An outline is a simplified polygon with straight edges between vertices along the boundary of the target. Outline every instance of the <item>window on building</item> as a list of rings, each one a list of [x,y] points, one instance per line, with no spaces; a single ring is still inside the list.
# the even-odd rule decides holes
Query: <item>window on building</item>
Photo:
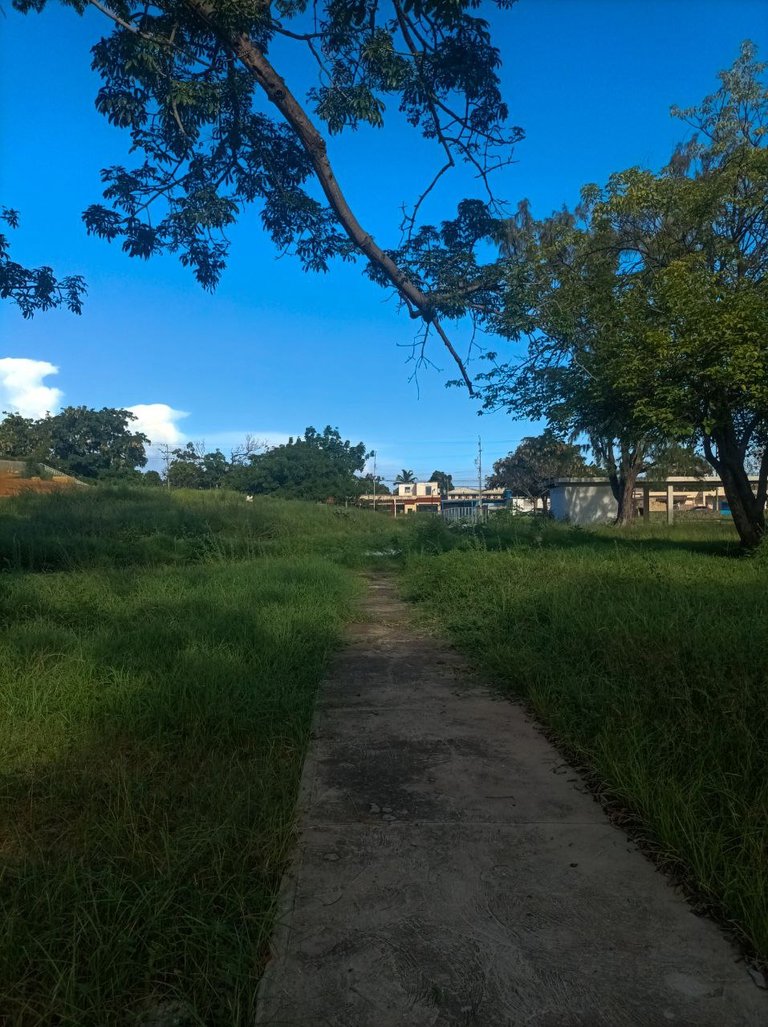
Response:
[[[433,492],[432,491],[432,486],[428,484],[425,488],[425,495],[428,496],[432,496]]]

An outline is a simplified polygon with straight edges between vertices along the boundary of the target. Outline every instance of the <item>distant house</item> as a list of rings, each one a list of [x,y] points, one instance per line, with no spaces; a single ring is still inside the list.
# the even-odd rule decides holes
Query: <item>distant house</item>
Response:
[[[483,508],[490,511],[501,509],[507,509],[515,513],[530,513],[534,511],[534,503],[530,498],[513,495],[511,489],[495,488],[486,488],[481,491]],[[449,490],[445,498],[448,502],[471,502],[477,500],[479,491],[476,486],[465,486]]]
[[[397,515],[402,513],[407,514],[420,512],[425,513],[439,513],[441,506],[441,497],[439,483],[434,481],[424,482],[415,482],[407,483],[397,483],[395,494],[392,498],[393,507]]]
[[[395,516],[416,513],[441,513],[448,520],[476,519],[480,510],[484,516],[490,512],[506,509],[516,513],[528,513],[533,511],[533,502],[526,498],[513,496],[509,489],[482,489],[482,500],[477,487],[468,486],[454,488],[441,496],[439,483],[434,481],[425,482],[415,481],[396,484],[394,494],[362,495],[357,499],[360,505],[390,513]]]
[[[368,507],[375,507],[380,510],[388,512],[395,516],[417,512],[440,513],[441,499],[439,483],[433,481],[427,482],[419,482],[415,481],[408,483],[397,483],[394,494],[369,494],[361,495],[358,499],[359,504]]]

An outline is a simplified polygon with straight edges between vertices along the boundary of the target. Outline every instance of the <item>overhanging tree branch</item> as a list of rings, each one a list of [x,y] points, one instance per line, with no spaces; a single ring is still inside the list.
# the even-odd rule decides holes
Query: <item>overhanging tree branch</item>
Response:
[[[328,157],[325,140],[283,79],[255,43],[244,34],[231,32],[217,23],[215,6],[202,0],[185,0],[187,7],[195,13],[251,74],[270,103],[276,107],[299,139],[313,166],[317,180],[338,220],[351,242],[390,281],[409,308],[416,310],[425,323],[432,324],[457,365],[470,395],[474,395],[472,383],[464,363],[450,342],[437,316],[433,302],[408,277],[374,240],[372,235],[363,228],[347,201]]]

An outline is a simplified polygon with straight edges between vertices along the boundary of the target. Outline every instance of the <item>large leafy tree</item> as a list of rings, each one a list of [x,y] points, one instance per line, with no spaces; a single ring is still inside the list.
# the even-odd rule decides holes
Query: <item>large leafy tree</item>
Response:
[[[638,476],[648,470],[666,443],[659,431],[637,416],[632,399],[616,383],[626,348],[632,346],[646,314],[641,307],[628,303],[621,276],[621,249],[609,227],[594,224],[595,197],[588,189],[577,212],[561,211],[542,221],[534,220],[526,203],[521,204],[516,216],[505,223],[502,234],[504,291],[502,307],[492,320],[495,328],[504,337],[527,341],[527,354],[517,360],[501,361],[491,352],[492,370],[480,375],[484,405],[488,410],[501,407],[516,415],[546,420],[556,435],[586,437],[599,464],[607,472],[617,504],[617,521],[627,524],[634,516],[632,497]]]
[[[535,223],[525,208],[504,226],[505,303],[493,321],[503,335],[529,339],[527,358],[497,365],[483,377],[485,404],[545,418],[560,431],[583,432],[611,478],[619,504],[619,520],[631,518],[630,498],[638,474],[654,466],[666,466],[670,445],[698,446],[721,476],[740,536],[746,545],[755,545],[764,533],[768,462],[768,205],[768,149],[768,93],[763,82],[765,66],[756,62],[753,47],[747,43],[732,70],[721,74],[721,88],[696,108],[677,112],[698,130],[659,174],[635,168],[612,176],[604,189],[586,187],[578,210]],[[760,481],[755,494],[747,474],[755,466]]]
[[[84,406],[68,406],[47,420],[51,441],[51,463],[79,477],[90,478],[112,478],[131,477],[133,472],[147,463],[146,447],[150,440],[143,434],[132,430],[130,423],[137,419],[129,410],[115,408],[90,409]]]
[[[309,426],[303,435],[265,452],[252,454],[248,462],[234,469],[229,480],[234,488],[254,494],[273,494],[288,498],[324,501],[328,499],[343,501],[357,496],[366,490],[367,484],[359,475],[363,470],[368,453],[363,443],[354,444],[342,439],[338,429],[328,426],[321,432]]]
[[[132,430],[131,424],[136,418],[129,410],[114,408],[91,409],[84,406],[68,406],[58,413],[39,419],[25,418],[17,413],[6,413],[0,424],[0,455],[16,459],[49,463],[59,469],[84,478],[129,478],[148,461],[145,448],[149,440],[144,434]]]
[[[328,137],[363,124],[382,126],[388,104],[397,107],[414,129],[433,142],[439,160],[401,226],[408,239],[417,231],[420,203],[449,169],[464,162],[486,186],[490,171],[508,162],[521,130],[507,124],[508,111],[499,91],[499,55],[491,40],[487,22],[476,14],[481,0],[386,0],[380,3],[294,0],[244,4],[238,0],[118,0],[112,5],[95,0],[62,0],[78,12],[91,5],[110,19],[110,31],[93,48],[93,66],[102,79],[96,106],[114,124],[128,131],[137,163],[103,170],[105,203],[94,204],[83,214],[88,230],[109,240],[120,239],[127,254],[145,258],[162,251],[176,252],[206,288],[216,285],[227,256],[226,231],[247,204],[258,203],[263,227],[281,251],[293,251],[305,269],[325,270],[333,259],[364,258],[370,277],[395,290],[409,313],[441,338],[459,365],[467,387],[470,380],[441,320],[463,315],[461,282],[453,281],[450,299],[415,275],[394,249],[379,245],[348,202],[327,147]],[[17,10],[42,10],[47,0],[13,0]],[[492,0],[497,7],[508,8],[515,0]],[[298,87],[313,80],[302,97]]]
[[[765,532],[765,507],[768,490],[768,178],[768,92],[765,79],[766,64],[757,62],[753,45],[745,44],[733,68],[720,74],[721,88],[695,108],[673,111],[694,127],[695,136],[679,149],[661,175],[634,169],[613,177],[601,195],[595,216],[620,237],[624,259],[624,274],[631,302],[648,312],[643,329],[626,355],[615,379],[640,418],[674,436],[696,441],[721,478],[741,540],[755,546]],[[751,469],[757,470],[757,490],[748,481]]]
[[[515,495],[532,499],[535,508],[537,500],[542,500],[545,512],[547,507],[547,497],[552,479],[563,477],[587,477],[595,474],[596,468],[588,464],[584,456],[584,447],[559,439],[550,429],[541,435],[524,438],[514,451],[494,463],[492,475],[488,479],[488,487],[509,489]]]

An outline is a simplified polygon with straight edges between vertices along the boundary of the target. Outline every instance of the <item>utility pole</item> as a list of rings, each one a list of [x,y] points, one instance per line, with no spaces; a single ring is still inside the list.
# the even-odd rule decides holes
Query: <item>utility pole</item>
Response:
[[[482,470],[482,443],[481,438],[478,434],[478,454],[476,462],[478,469],[478,494],[476,516],[476,520],[481,520],[483,515],[482,503],[483,499]]]
[[[164,443],[158,446],[158,450],[161,457],[162,458],[165,471],[165,479],[166,487],[170,490],[170,481],[169,474],[171,450],[170,449],[170,444]]]
[[[372,450],[373,462],[373,510],[376,511],[376,472],[377,468],[376,459],[376,452]]]

